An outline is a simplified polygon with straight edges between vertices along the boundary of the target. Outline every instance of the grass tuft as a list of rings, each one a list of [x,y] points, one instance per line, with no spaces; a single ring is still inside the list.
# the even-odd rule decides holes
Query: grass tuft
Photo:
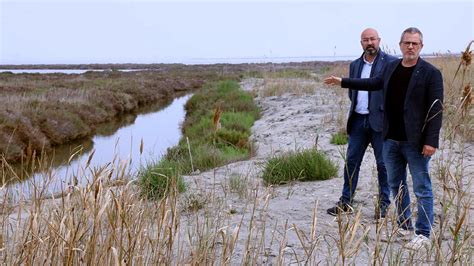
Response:
[[[313,149],[309,149],[300,152],[283,154],[283,156],[276,157],[269,160],[263,172],[263,178],[266,184],[285,184],[294,181],[305,181],[326,180],[337,175],[337,166],[327,158],[325,154],[320,151]]]
[[[331,144],[338,145],[344,145],[348,143],[348,135],[344,132],[337,132],[337,133],[332,135],[330,142]]]
[[[186,187],[183,179],[180,173],[180,168],[177,162],[172,161],[168,160],[162,160],[159,164],[147,167],[144,168],[139,174],[141,177],[139,183],[142,189],[142,193],[148,198],[153,199],[159,199],[163,198],[169,194],[172,188],[175,188],[177,192],[181,193],[185,191]]]

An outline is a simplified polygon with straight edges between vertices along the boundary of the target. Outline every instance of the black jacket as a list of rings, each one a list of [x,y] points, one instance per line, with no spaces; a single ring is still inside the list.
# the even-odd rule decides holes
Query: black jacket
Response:
[[[403,115],[407,140],[417,146],[421,149],[423,145],[428,145],[439,148],[439,136],[442,120],[443,82],[441,72],[432,65],[424,60],[419,58],[409,82],[404,105],[404,111]],[[397,66],[401,63],[401,58],[389,63],[380,74],[373,78],[365,79],[343,78],[341,85],[344,88],[352,88],[371,91],[383,89],[384,95],[383,103],[387,102],[386,96],[390,79]],[[384,109],[383,137],[386,137],[389,126],[386,111]]]

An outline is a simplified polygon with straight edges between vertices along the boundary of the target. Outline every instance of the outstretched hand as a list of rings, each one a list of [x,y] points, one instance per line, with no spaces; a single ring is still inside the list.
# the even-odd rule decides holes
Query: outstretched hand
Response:
[[[330,77],[324,79],[324,84],[331,85],[336,85],[340,86],[341,84],[342,78],[334,76],[330,76]]]

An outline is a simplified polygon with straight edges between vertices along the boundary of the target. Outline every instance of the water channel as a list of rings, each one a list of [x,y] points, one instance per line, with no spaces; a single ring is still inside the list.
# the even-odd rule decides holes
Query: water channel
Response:
[[[137,115],[130,114],[122,117],[117,121],[105,124],[97,128],[97,135],[86,141],[75,143],[55,149],[54,156],[51,160],[49,170],[44,172],[38,172],[24,180],[13,182],[9,185],[10,191],[21,191],[21,197],[28,197],[32,192],[34,186],[44,186],[48,183],[46,190],[47,194],[64,191],[74,182],[85,184],[90,181],[87,177],[92,176],[91,172],[112,163],[114,166],[108,168],[120,169],[132,176],[143,166],[148,163],[158,161],[165,153],[168,148],[176,145],[181,137],[181,124],[184,120],[185,114],[184,105],[191,95],[185,95],[174,99],[169,105],[163,107],[163,104],[155,106],[149,106],[145,113]],[[89,167],[85,168],[90,157]],[[76,155],[71,157],[71,153]]]

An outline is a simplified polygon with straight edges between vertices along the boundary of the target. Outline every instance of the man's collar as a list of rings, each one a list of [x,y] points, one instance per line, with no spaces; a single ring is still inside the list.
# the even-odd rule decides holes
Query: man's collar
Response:
[[[365,55],[365,52],[363,53],[362,58],[364,62],[364,63],[368,64],[372,64],[375,63],[375,62],[377,59],[380,53],[380,51],[378,51],[376,56],[372,62],[367,61],[365,57],[366,53]]]

